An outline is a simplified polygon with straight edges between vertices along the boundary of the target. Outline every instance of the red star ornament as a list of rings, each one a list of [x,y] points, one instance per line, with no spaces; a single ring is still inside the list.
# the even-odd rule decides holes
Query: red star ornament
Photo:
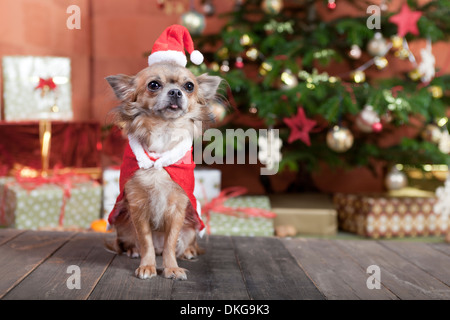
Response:
[[[291,143],[297,140],[303,141],[306,145],[311,146],[309,135],[309,133],[314,126],[315,126],[317,122],[313,120],[306,118],[304,110],[302,107],[298,107],[297,114],[291,118],[284,118],[283,120],[288,127],[290,127],[291,131],[290,135],[288,139],[288,143]]]
[[[400,13],[397,14],[389,18],[389,21],[397,25],[399,30],[397,32],[398,36],[403,37],[409,32],[414,35],[418,35],[419,33],[417,26],[417,22],[423,14],[418,11],[411,11],[407,3],[404,3],[401,9]]]

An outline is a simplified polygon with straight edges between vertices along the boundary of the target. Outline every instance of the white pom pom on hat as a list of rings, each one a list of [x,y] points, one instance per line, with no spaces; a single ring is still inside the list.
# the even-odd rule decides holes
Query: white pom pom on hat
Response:
[[[185,53],[185,49],[190,55],[190,59],[192,63],[199,65],[203,62],[204,58],[201,52],[197,50],[194,50],[194,45],[190,34],[186,27],[179,25],[172,25],[164,30],[160,37],[155,42],[153,46],[152,51],[148,58],[148,64],[151,65],[158,62],[169,61],[173,61],[184,67],[187,65],[187,59]]]

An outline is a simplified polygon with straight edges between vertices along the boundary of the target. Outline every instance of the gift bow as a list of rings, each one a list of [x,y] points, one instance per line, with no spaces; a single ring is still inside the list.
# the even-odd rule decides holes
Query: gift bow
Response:
[[[35,89],[44,89],[47,85],[48,89],[53,90],[57,87],[53,80],[53,78],[43,79],[44,78],[39,78],[39,82]]]
[[[212,200],[203,204],[201,209],[206,218],[207,233],[210,234],[210,223],[209,225],[211,211],[217,213],[230,215],[235,216],[240,216],[239,213],[245,214],[243,216],[254,217],[275,218],[276,214],[272,211],[260,208],[244,207],[227,207],[223,204],[229,199],[235,197],[240,196],[248,192],[245,187],[230,187],[222,190],[217,197],[213,198]],[[204,196],[206,192],[203,190]]]

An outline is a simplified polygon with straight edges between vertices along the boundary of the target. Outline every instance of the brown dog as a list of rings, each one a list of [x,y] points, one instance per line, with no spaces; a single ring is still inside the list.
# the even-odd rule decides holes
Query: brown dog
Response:
[[[200,253],[196,240],[196,232],[199,228],[199,223],[192,198],[180,183],[176,183],[176,174],[167,169],[174,163],[180,163],[181,159],[192,159],[192,142],[196,136],[201,135],[200,124],[211,121],[212,117],[208,104],[214,98],[221,81],[221,77],[205,75],[195,77],[188,69],[173,62],[159,62],[151,65],[141,71],[134,77],[123,75],[110,76],[106,78],[122,105],[112,111],[115,121],[129,137],[130,157],[136,156],[135,162],[139,164],[124,185],[124,196],[116,204],[113,222],[117,232],[116,244],[112,248],[117,252],[126,252],[131,257],[141,256],[141,262],[135,273],[141,279],[151,278],[157,274],[156,269],[155,253],[163,255],[163,277],[183,280],[187,278],[184,269],[178,267],[176,257],[190,259]],[[193,178],[193,166],[192,171],[188,180]],[[121,171],[129,170],[122,165]]]

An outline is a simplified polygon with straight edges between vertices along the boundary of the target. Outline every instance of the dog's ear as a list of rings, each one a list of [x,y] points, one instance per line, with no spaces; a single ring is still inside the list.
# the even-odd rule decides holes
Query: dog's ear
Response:
[[[121,74],[117,75],[109,76],[105,78],[108,82],[112,88],[117,98],[121,101],[128,101],[133,100],[132,98],[134,94],[135,90],[134,81],[134,77],[129,76]]]
[[[223,79],[217,76],[211,76],[207,74],[203,74],[197,77],[197,81],[199,85],[199,93],[201,97],[202,98],[207,102],[213,99],[216,95],[217,90]]]

